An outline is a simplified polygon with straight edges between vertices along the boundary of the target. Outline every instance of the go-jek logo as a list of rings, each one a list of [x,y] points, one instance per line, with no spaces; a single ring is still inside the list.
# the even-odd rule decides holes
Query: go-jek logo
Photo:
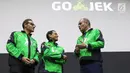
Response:
[[[88,5],[84,3],[84,0],[78,0],[76,4],[74,5],[71,4],[73,3],[66,1],[67,2],[63,2],[57,1],[52,3],[52,9],[56,11],[65,10],[63,11],[68,11],[72,10],[77,11],[114,11],[114,9],[112,7],[112,2],[89,2],[89,4]],[[125,11],[125,3],[118,3],[118,11]]]

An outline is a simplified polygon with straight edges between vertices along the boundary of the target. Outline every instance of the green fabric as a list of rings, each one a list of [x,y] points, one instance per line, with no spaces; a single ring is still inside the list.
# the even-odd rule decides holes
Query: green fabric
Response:
[[[62,73],[62,66],[65,62],[65,60],[63,60],[62,55],[63,57],[64,49],[62,47],[58,46],[57,46],[52,42],[46,42],[45,44],[48,48],[47,47],[43,54],[44,64],[45,62],[45,70],[50,71],[48,72],[53,72]],[[49,61],[48,58],[52,58],[54,62]]]
[[[83,41],[86,45],[87,44],[91,45],[92,49],[93,50],[99,48],[97,47],[101,48],[104,47],[104,42],[102,41],[97,41],[97,39],[98,39],[100,35],[100,31],[97,29],[92,29],[91,31],[91,28],[90,31],[87,31],[84,37],[83,35],[78,38],[77,43],[77,44],[81,44]],[[92,52],[90,50],[89,52],[87,47],[83,49],[80,49],[79,57],[86,56],[92,56]]]
[[[6,48],[10,55],[11,55],[17,58],[21,55],[23,55],[23,57],[28,57],[29,52],[28,45],[28,38],[26,33],[24,32],[20,32],[16,31],[18,32],[14,32],[10,37],[9,41],[12,41],[10,42],[8,42],[6,46]],[[36,40],[31,37],[29,37],[31,42],[30,49],[30,59],[36,59],[34,60],[39,61],[38,58],[37,44]]]

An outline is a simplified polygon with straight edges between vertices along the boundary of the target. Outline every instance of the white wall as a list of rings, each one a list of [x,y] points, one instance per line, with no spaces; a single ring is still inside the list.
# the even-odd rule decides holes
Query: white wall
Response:
[[[72,3],[72,5],[75,5],[77,1],[77,0],[52,0],[18,0],[0,0],[0,26],[1,24],[0,31],[1,35],[0,40],[0,53],[7,53],[6,48],[5,46],[11,32],[14,31],[18,31],[22,30],[22,26],[21,26],[24,19],[29,18],[33,19],[34,23],[36,24],[36,28],[33,36],[34,36],[37,41],[38,41],[39,47],[40,49],[40,45],[42,41],[46,41],[46,37],[45,36],[47,31],[53,29],[57,31],[59,35],[59,39],[58,43],[62,46],[64,47],[66,52],[73,52],[77,37],[81,34],[78,28],[78,22],[80,18],[85,17],[89,18],[93,27],[95,28],[99,28],[102,32],[104,36],[105,42],[106,42],[105,47],[102,51],[108,52],[109,51],[130,51],[130,45],[129,47],[130,37],[129,31],[130,32],[129,26],[130,27],[130,2],[129,0],[115,0],[117,1],[109,0],[98,0],[94,1],[90,0],[84,0],[84,3],[87,4],[91,1],[92,2],[105,2],[107,3],[112,2],[111,9],[112,7],[114,11],[110,12],[112,11],[81,11],[83,10],[76,11],[72,10],[68,11],[60,10],[62,11],[56,11],[52,9],[52,3],[56,1],[64,2],[68,1]],[[124,12],[119,12],[118,9],[118,3],[126,3],[126,11]],[[103,8],[102,6],[101,9]]]

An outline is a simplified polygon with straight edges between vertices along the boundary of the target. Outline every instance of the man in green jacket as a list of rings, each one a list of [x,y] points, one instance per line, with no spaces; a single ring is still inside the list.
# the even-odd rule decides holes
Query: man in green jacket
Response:
[[[22,31],[16,31],[11,33],[10,37],[7,42],[6,47],[7,50],[9,54],[9,58],[8,60],[10,68],[10,73],[34,73],[35,66],[38,62],[38,54],[37,43],[35,39],[33,37],[32,39],[31,33],[34,32],[35,25],[32,20],[33,19],[28,19],[24,20],[24,21],[22,25],[23,29]]]
[[[87,18],[84,18],[80,19],[80,20],[78,25],[80,30],[82,34],[82,35],[78,37],[76,46],[75,47],[75,52],[74,50],[75,55],[79,58],[80,66],[80,72],[83,73],[103,73],[102,66],[102,60],[101,51],[100,49],[104,47],[104,41],[101,31],[99,29],[95,29],[91,28],[91,26],[90,22]]]
[[[46,36],[48,40],[48,42],[45,42],[42,44],[42,48],[41,49],[43,54],[42,55],[43,60],[44,62],[44,66],[43,67],[45,68],[45,72],[48,73],[62,73],[63,69],[62,71],[63,67],[63,65],[66,61],[67,57],[68,56],[64,55],[64,51],[63,47],[60,46],[55,42],[58,41],[58,35],[55,30],[50,30],[52,31],[48,31],[46,35]]]

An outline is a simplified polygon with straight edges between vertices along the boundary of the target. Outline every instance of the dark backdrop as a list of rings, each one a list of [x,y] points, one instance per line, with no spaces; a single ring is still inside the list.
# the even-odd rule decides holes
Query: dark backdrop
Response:
[[[130,73],[130,52],[102,52],[103,60],[104,60],[103,63],[103,67],[104,73]],[[79,66],[78,62],[73,53],[69,52],[70,53],[66,53],[68,57],[68,61],[67,62],[64,66],[64,73],[79,73]],[[8,60],[8,54],[0,54],[0,73],[9,73]],[[36,70],[37,72],[37,69]]]

